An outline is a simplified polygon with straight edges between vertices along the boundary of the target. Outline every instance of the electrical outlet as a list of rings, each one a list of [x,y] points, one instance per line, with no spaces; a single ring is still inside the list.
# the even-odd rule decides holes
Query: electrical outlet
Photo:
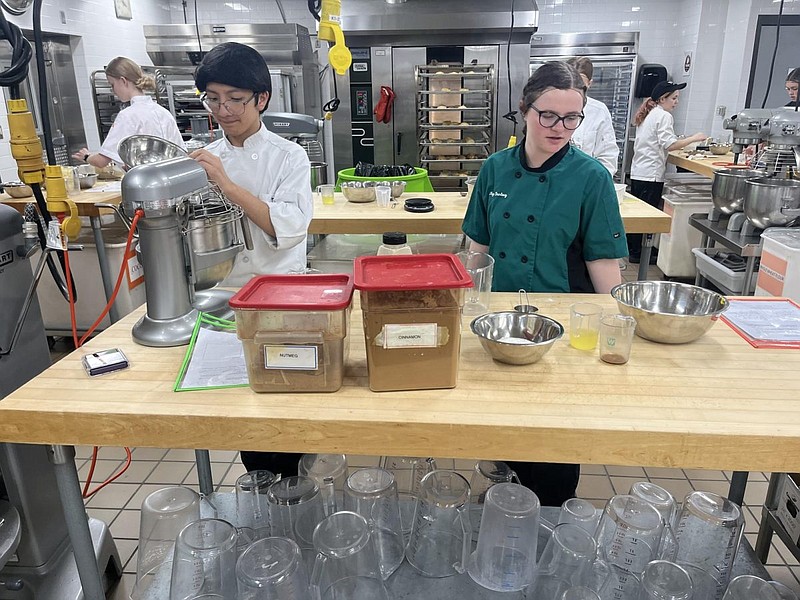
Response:
[[[721,117],[725,116],[727,110],[726,106],[721,105],[716,107],[716,114]]]
[[[0,140],[3,140],[4,138],[4,132],[2,127],[0,124]]]
[[[61,24],[66,24],[67,22],[65,11],[61,10],[63,11],[59,11],[59,15]]]

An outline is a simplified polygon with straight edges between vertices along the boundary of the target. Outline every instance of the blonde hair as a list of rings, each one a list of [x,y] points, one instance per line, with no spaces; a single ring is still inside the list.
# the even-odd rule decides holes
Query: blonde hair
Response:
[[[151,76],[144,74],[140,66],[132,60],[126,57],[116,57],[109,62],[104,71],[107,76],[111,76],[117,78],[124,78],[134,84],[136,88],[142,91],[148,90],[153,92],[156,88],[155,83],[155,79]]]

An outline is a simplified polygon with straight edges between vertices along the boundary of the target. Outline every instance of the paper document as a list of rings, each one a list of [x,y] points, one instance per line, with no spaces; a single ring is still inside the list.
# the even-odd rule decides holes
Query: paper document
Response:
[[[96,185],[86,190],[81,190],[90,193],[102,193],[121,192],[121,180],[119,181],[114,181],[102,184]]]
[[[182,379],[177,382],[175,391],[248,385],[248,376],[242,343],[237,337],[235,330],[229,331],[219,331],[200,326],[197,330],[196,338],[190,349],[191,353]]]
[[[786,347],[800,347],[800,307],[789,300],[780,299],[746,300],[731,300],[728,310],[722,315],[723,320],[731,326],[754,346],[775,345]]]

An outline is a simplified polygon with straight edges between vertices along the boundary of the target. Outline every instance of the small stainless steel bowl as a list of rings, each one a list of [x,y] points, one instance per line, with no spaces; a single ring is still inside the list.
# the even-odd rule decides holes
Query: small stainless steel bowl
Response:
[[[616,299],[621,314],[634,317],[636,321],[636,334],[642,338],[661,343],[680,344],[696,340],[709,330],[722,312],[730,305],[724,296],[701,287],[692,285],[665,281],[634,281],[615,286],[610,293]]]
[[[346,181],[341,183],[340,187],[343,194],[348,201],[356,203],[366,203],[376,201],[375,188],[376,183],[369,181]]]
[[[556,341],[564,335],[564,328],[560,323],[543,315],[513,311],[490,312],[475,318],[471,323],[470,328],[479,339],[482,346],[494,360],[507,364],[520,365],[530,364],[538,361],[548,352]]]
[[[405,189],[407,182],[402,180],[394,180],[392,181],[380,181],[375,183],[376,186],[389,186],[391,189],[391,194],[393,198],[397,198],[402,195]]]
[[[90,189],[96,184],[97,180],[97,174],[88,174],[84,175],[79,175],[79,184],[81,189]]]
[[[154,136],[140,134],[127,137],[120,141],[118,148],[118,153],[126,165],[131,168],[143,164],[159,162],[173,158],[187,156],[187,152],[179,146],[167,140]]]
[[[8,195],[14,198],[23,198],[33,196],[33,191],[30,186],[20,181],[14,181],[10,182],[6,182],[1,184]]]

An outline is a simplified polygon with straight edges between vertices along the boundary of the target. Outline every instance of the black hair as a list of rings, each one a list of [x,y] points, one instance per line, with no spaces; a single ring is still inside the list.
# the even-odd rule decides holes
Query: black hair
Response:
[[[585,76],[590,82],[593,78],[593,64],[589,58],[585,56],[577,56],[567,59],[565,62],[576,69],[581,74]]]
[[[787,83],[789,81],[800,83],[800,67],[796,67],[790,71],[786,78]]]
[[[218,45],[206,53],[195,72],[195,85],[203,93],[209,83],[218,83],[257,93],[268,93],[271,98],[272,86],[268,65],[262,55],[250,46],[234,42],[227,42]]]
[[[551,89],[564,90],[574,89],[582,93],[584,106],[586,102],[586,87],[577,70],[572,66],[564,62],[552,61],[541,65],[528,80],[524,88],[520,102],[520,110],[524,115],[528,110],[529,106],[547,91]]]

